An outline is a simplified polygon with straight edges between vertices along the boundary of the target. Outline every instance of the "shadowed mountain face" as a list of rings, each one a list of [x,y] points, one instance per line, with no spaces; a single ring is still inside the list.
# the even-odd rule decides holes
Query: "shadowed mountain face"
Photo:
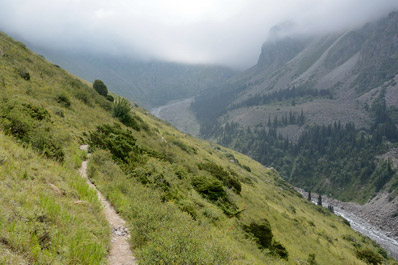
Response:
[[[372,122],[372,116],[365,110],[365,105],[371,105],[374,99],[371,95],[375,94],[384,86],[387,91],[386,98],[388,107],[394,105],[398,100],[395,83],[395,79],[398,72],[398,13],[394,12],[382,20],[368,24],[361,28],[356,30],[323,36],[303,37],[287,37],[264,44],[257,65],[245,72],[231,79],[226,83],[199,96],[193,106],[199,120],[215,120],[237,122],[244,126],[253,126],[267,123],[270,115],[272,119],[287,111],[299,112],[303,110],[306,117],[306,124],[328,124],[334,121],[353,122],[359,127],[368,127]],[[307,90],[330,91],[322,96],[307,98],[300,96],[288,96],[289,100],[283,99],[268,101],[255,100],[260,97],[268,95],[275,91],[288,90],[293,88],[303,91]],[[296,138],[293,132],[282,132],[286,135]]]

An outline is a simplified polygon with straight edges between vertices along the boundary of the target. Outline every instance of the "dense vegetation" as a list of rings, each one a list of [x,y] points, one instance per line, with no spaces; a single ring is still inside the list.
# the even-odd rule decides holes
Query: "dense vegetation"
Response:
[[[29,51],[23,44],[17,43],[0,33],[0,206],[0,264],[105,264],[109,246],[110,230],[102,213],[96,194],[79,176],[78,169],[86,155],[78,149],[80,144],[89,143],[92,154],[89,164],[89,177],[126,220],[131,232],[131,245],[141,264],[293,264],[310,260],[314,264],[364,264],[363,257],[374,256],[381,252],[377,244],[353,231],[342,218],[332,215],[304,199],[273,170],[269,169],[239,153],[183,134],[151,116],[144,110],[132,104],[116,113],[117,101],[113,104],[87,84]],[[135,121],[134,125],[122,121],[128,116]],[[382,256],[383,263],[391,264],[393,260]]]
[[[390,161],[379,161],[376,156],[386,151],[389,145],[398,142],[398,131],[386,107],[384,91],[382,89],[370,108],[374,118],[374,123],[368,131],[356,129],[354,124],[350,123],[344,125],[337,121],[333,124],[320,126],[314,125],[304,130],[296,143],[277,133],[278,127],[285,126],[291,122],[304,120],[303,112],[297,120],[290,112],[289,119],[286,114],[280,121],[276,118],[272,123],[270,119],[267,126],[258,126],[253,129],[243,129],[236,123],[228,123],[223,126],[217,123],[210,126],[202,126],[202,136],[217,139],[220,144],[234,148],[251,156],[265,165],[273,166],[281,172],[282,176],[294,184],[309,190],[315,190],[320,193],[331,194],[343,200],[356,200],[364,203],[396,176]],[[359,187],[365,191],[360,193],[355,192]]]
[[[296,105],[296,101],[301,99],[305,97],[312,98],[324,97],[328,98],[332,98],[333,96],[330,90],[327,89],[319,90],[312,88],[292,87],[292,88],[271,92],[271,93],[264,95],[257,94],[239,103],[233,105],[227,110],[231,110],[243,107],[255,106],[290,100],[291,104],[294,106]]]

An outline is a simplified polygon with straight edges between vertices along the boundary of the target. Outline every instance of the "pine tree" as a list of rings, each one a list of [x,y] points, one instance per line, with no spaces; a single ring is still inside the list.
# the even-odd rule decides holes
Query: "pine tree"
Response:
[[[322,206],[322,197],[319,193],[317,205]]]
[[[308,199],[307,197],[308,201],[310,201],[311,203],[312,199],[311,194],[311,189],[308,193]]]

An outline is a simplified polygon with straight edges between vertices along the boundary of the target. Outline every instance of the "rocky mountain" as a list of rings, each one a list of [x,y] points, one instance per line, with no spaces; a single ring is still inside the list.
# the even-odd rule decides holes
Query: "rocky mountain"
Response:
[[[277,38],[264,44],[257,65],[243,73],[233,78],[227,83],[197,98],[197,103],[193,106],[199,119],[218,119],[224,122],[237,122],[244,127],[267,123],[270,115],[272,121],[277,115],[280,119],[283,113],[292,111],[298,113],[303,110],[306,117],[305,124],[329,124],[335,121],[348,122],[353,122],[359,127],[369,127],[372,122],[372,115],[365,107],[371,105],[377,93],[382,89],[386,89],[385,99],[388,108],[394,108],[398,102],[396,80],[398,72],[397,56],[398,12],[393,12],[387,17],[379,21],[370,23],[356,30],[322,36],[296,36]],[[288,91],[293,88],[305,92],[301,95],[291,96],[287,98],[273,99],[271,104],[254,100],[277,91]],[[292,138],[297,138],[296,132],[302,132],[298,126],[294,126],[290,129],[280,130],[284,135],[288,135]],[[325,91],[324,95],[311,96],[309,90],[313,89],[319,91]],[[218,102],[218,106],[212,106],[214,102]],[[210,99],[212,103],[206,104]]]

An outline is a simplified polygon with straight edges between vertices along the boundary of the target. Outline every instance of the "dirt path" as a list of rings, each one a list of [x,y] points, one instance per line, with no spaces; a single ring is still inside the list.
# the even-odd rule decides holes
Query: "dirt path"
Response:
[[[98,197],[103,207],[103,209],[106,219],[110,225],[112,231],[111,240],[111,249],[108,258],[108,263],[111,265],[136,265],[137,263],[136,259],[133,255],[128,242],[130,235],[127,227],[124,220],[118,215],[114,209],[101,193],[96,187],[95,185],[91,183],[87,176],[87,168],[88,160],[83,161],[81,166],[80,171],[81,176],[87,180],[88,185],[97,191]],[[88,152],[88,145],[81,145],[80,149]]]

